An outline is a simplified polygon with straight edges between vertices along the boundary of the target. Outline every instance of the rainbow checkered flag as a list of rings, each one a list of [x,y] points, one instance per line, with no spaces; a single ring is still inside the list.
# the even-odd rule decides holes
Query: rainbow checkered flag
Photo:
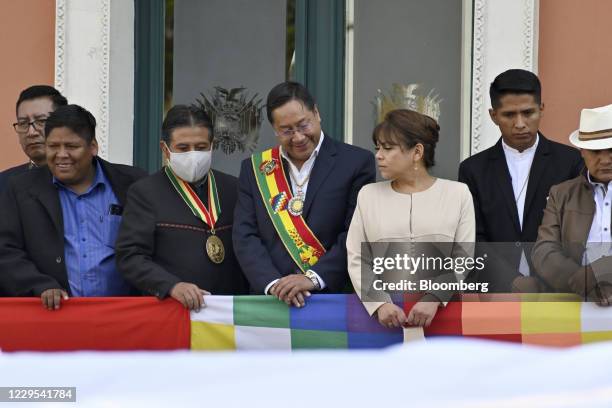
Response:
[[[382,327],[375,318],[369,316],[356,295],[312,295],[304,308],[289,307],[272,296],[215,296],[207,297],[208,306],[197,313],[191,312],[191,350],[243,350],[264,349],[286,350],[324,348],[348,349],[379,348],[404,342],[404,332],[400,329],[390,329]],[[427,338],[439,336],[461,336],[549,346],[571,346],[600,341],[612,341],[612,308],[603,308],[591,303],[583,303],[574,295],[554,294],[514,295],[492,297],[488,300],[466,295],[459,301],[449,302],[447,306],[439,309],[432,325],[423,331]],[[406,298],[396,303],[408,313],[415,302]]]
[[[236,350],[247,349],[284,350],[326,348],[344,349],[379,348],[403,342],[402,330],[385,328],[367,314],[358,298],[354,295],[332,295],[316,296],[307,299],[305,308],[290,307],[271,296],[207,297],[207,307],[191,314],[191,350]]]

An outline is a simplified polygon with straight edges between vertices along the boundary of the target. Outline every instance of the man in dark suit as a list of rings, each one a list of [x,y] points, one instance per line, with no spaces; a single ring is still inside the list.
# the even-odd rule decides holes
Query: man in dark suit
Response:
[[[488,253],[487,272],[479,277],[491,282],[490,290],[500,292],[516,291],[523,292],[534,292],[542,289],[541,282],[532,275],[529,262],[531,245],[535,242],[551,186],[576,177],[584,165],[579,153],[575,148],[548,140],[539,131],[540,120],[544,112],[544,105],[541,100],[541,85],[536,75],[526,70],[512,69],[499,74],[489,87],[492,107],[489,111],[492,120],[500,128],[501,138],[495,145],[463,161],[459,169],[459,181],[467,184],[473,196],[476,219],[476,241],[497,244],[480,246]]]
[[[16,111],[17,121],[12,124],[18,136],[21,147],[28,158],[30,162],[0,172],[0,191],[4,190],[7,184],[9,177],[20,174],[37,167],[44,166],[46,163],[44,129],[46,119],[56,108],[67,105],[67,100],[61,93],[51,86],[43,85],[36,85],[27,88],[20,93],[16,106]]]
[[[233,243],[238,260],[255,293],[273,295],[285,302],[300,307],[304,305],[304,298],[314,290],[335,293],[342,291],[348,283],[346,252],[346,235],[356,204],[357,194],[362,186],[375,180],[374,155],[368,151],[336,141],[321,130],[321,120],[315,101],[306,88],[296,82],[285,82],[274,87],[267,97],[267,116],[277,135],[279,146],[262,153],[258,153],[243,162],[239,178],[238,201],[234,218]]]
[[[60,308],[61,299],[67,299],[69,294],[73,296],[114,296],[130,294],[131,290],[115,268],[114,246],[128,187],[137,179],[144,176],[144,172],[130,166],[111,164],[97,157],[98,148],[95,136],[95,119],[89,112],[77,105],[68,105],[59,108],[46,119],[45,127],[47,166],[11,178],[0,202],[0,207],[9,215],[0,217],[0,284],[12,296],[40,296],[44,307],[51,310]]]
[[[204,111],[183,105],[177,105],[168,111],[162,127],[162,139],[160,146],[168,165],[158,172],[135,183],[130,189],[116,248],[118,266],[124,277],[138,289],[161,299],[169,296],[177,300],[189,309],[198,310],[204,303],[203,294],[235,295],[248,293],[248,286],[233,253],[231,238],[234,209],[237,197],[237,179],[232,176],[210,169],[213,138],[213,127],[210,118]]]

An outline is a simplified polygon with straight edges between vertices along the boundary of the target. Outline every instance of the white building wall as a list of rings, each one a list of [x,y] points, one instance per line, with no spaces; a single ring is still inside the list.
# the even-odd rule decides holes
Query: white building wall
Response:
[[[131,164],[133,156],[134,67],[134,2],[123,0],[56,0],[56,42],[55,85],[68,99],[70,103],[76,103],[91,111],[98,123],[96,132],[102,158],[115,162]]]
[[[511,68],[520,68],[537,72],[537,12],[538,4],[537,0],[474,0],[473,25],[472,96],[471,111],[472,115],[471,132],[471,150],[472,154],[483,150],[493,145],[500,137],[499,129],[494,125],[489,116],[490,100],[488,93],[490,84],[499,73]]]

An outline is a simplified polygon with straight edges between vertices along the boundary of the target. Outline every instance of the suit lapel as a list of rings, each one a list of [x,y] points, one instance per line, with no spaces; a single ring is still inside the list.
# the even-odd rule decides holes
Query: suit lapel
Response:
[[[114,194],[121,205],[125,205],[127,193],[127,188],[125,187],[130,185],[129,180],[124,174],[119,172],[108,162],[100,158],[96,158],[100,163],[102,169],[108,180],[111,185]]]
[[[491,156],[493,168],[495,175],[495,179],[501,191],[507,211],[509,212],[513,225],[518,235],[521,233],[520,225],[518,217],[518,212],[510,175],[500,137],[500,139],[496,145]]]
[[[307,189],[303,217],[306,219],[309,213],[311,207],[314,201],[315,196],[334,166],[334,157],[336,154],[336,148],[333,140],[326,134],[314,164]]]
[[[538,146],[536,150],[529,174],[529,179],[527,187],[524,211],[524,221],[528,218],[527,216],[539,185],[546,172],[550,155],[550,142],[541,135],[540,136]]]
[[[575,231],[576,242],[581,242],[583,248],[586,246],[591,227],[595,216],[596,206],[593,194],[593,186],[589,184],[586,178],[586,169],[582,175],[584,184],[580,187],[588,190],[588,194],[578,194],[579,201],[578,206],[581,210],[590,215],[588,222],[577,222],[573,224],[571,230]]]
[[[45,169],[43,177],[38,178],[36,184],[31,190],[41,204],[46,210],[50,217],[54,225],[61,240],[60,242],[63,242],[63,233],[64,229],[63,222],[63,218],[59,196],[56,186],[53,184],[51,175],[48,169]]]

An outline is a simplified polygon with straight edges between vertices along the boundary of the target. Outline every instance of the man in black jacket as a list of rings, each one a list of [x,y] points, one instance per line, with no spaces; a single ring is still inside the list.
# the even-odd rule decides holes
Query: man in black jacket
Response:
[[[118,267],[125,278],[142,292],[161,298],[172,297],[189,309],[198,310],[204,305],[204,294],[236,295],[248,293],[248,287],[234,254],[231,240],[234,209],[237,197],[237,181],[235,177],[210,169],[213,138],[212,122],[206,113],[198,108],[178,105],[168,111],[162,127],[161,151],[168,163],[162,170],[135,183],[130,189],[123,221],[117,242],[117,255]]]
[[[13,126],[19,138],[20,144],[29,161],[24,164],[16,166],[0,172],[0,191],[4,190],[7,184],[8,178],[46,164],[44,129],[46,119],[56,108],[67,105],[67,100],[61,93],[51,86],[45,85],[34,85],[23,90],[20,94],[16,104],[16,112],[17,120]]]
[[[501,137],[495,145],[463,161],[459,169],[459,181],[467,184],[473,196],[476,219],[476,241],[497,244],[484,247],[489,254],[487,271],[484,276],[491,284],[491,290],[499,292],[517,291],[522,292],[534,292],[542,289],[541,283],[532,274],[532,268],[529,263],[531,244],[536,241],[538,228],[541,222],[550,187],[577,176],[584,165],[579,152],[573,148],[547,139],[539,131],[540,120],[544,112],[544,105],[541,100],[541,85],[536,75],[528,71],[513,68],[498,75],[490,86],[491,107],[489,111],[491,119],[500,129]]]
[[[0,285],[12,296],[39,296],[47,310],[59,309],[61,300],[73,296],[111,296],[128,295],[133,291],[115,269],[114,246],[128,187],[145,173],[141,170],[128,166],[109,163],[97,157],[98,148],[95,136],[95,119],[89,112],[77,105],[68,105],[59,108],[48,117],[45,125],[47,166],[11,178],[0,202],[0,207],[6,216],[0,217]]]

